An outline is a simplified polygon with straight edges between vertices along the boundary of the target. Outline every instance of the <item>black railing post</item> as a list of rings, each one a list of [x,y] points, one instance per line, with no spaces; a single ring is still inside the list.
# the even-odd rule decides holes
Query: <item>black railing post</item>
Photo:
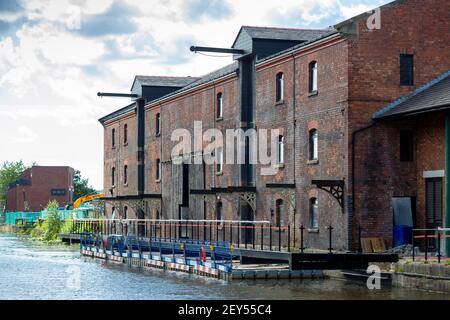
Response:
[[[412,230],[412,257],[414,263],[415,260],[415,233],[413,228]]]
[[[215,241],[218,242],[219,232],[219,226],[218,222],[214,223],[216,224],[216,237]]]
[[[212,242],[212,224],[210,221],[209,226],[209,241]]]
[[[248,225],[246,224],[245,223],[243,227],[244,229],[244,233],[245,247],[247,250],[248,234],[249,234],[248,229]]]
[[[231,222],[229,227],[230,229],[230,244],[233,244],[233,225]]]
[[[331,225],[328,227],[329,233],[329,249],[328,247],[329,253],[332,253],[333,250],[332,245],[332,230],[334,229]]]
[[[241,225],[239,221],[238,226],[238,235],[237,233],[238,241],[237,239],[238,249],[240,246],[240,225]]]
[[[272,251],[272,227],[270,222],[269,229],[270,232],[269,233],[269,250]]]
[[[360,225],[358,228],[358,252],[361,253],[362,253],[362,245],[361,234],[362,228]]]
[[[222,225],[222,241],[224,242],[226,241],[225,236],[225,230],[226,226],[224,222]]]
[[[438,254],[437,253],[438,261],[439,265],[441,262],[441,235],[438,229],[437,236],[437,240],[438,244],[437,242]]]
[[[193,239],[194,239],[194,227],[193,222],[189,222],[191,223],[191,233],[190,238]]]
[[[255,249],[255,243],[256,239],[255,241],[256,236],[256,232],[255,228],[256,226],[254,223],[252,226],[252,235],[253,245],[253,249]]]
[[[429,260],[428,259],[428,235],[427,233],[429,232],[425,231],[425,261]]]
[[[264,226],[265,225],[261,224],[261,250],[265,249],[263,248],[264,242],[264,238],[263,234]]]
[[[290,243],[290,223],[288,226],[287,242],[288,242],[287,244],[288,248],[288,252],[292,251],[291,250]]]
[[[300,231],[300,249],[301,253],[304,253],[304,233],[305,227],[302,225],[301,224]]]
[[[172,242],[172,222],[169,222],[169,234],[170,242]]]
[[[281,251],[281,226],[282,225],[278,226],[278,248],[279,250],[277,251]]]

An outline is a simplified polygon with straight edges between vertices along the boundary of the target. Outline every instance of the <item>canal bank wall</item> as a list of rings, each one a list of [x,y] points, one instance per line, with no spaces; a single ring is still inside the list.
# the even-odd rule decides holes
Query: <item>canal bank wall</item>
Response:
[[[444,262],[440,264],[432,263],[401,261],[401,262],[395,264],[395,270],[392,276],[392,285],[398,287],[426,290],[430,291],[450,293],[450,264]]]

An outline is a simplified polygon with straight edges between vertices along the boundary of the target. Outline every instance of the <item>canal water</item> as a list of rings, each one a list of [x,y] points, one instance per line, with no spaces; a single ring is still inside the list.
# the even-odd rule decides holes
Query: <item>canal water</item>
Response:
[[[153,270],[130,269],[124,266],[79,256],[78,246],[57,245],[49,246],[26,238],[8,234],[0,234],[0,299],[66,299],[143,300],[161,299],[166,300],[189,299],[450,299],[448,295],[415,290],[411,290],[386,287],[376,291],[369,291],[364,284],[333,280],[306,280],[276,281],[272,280],[244,281],[234,281],[228,282],[191,275]]]

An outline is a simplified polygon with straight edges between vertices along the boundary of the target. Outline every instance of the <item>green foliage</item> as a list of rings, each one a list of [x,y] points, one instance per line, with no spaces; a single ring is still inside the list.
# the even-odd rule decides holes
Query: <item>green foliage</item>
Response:
[[[13,183],[19,179],[24,170],[28,168],[23,162],[22,160],[16,162],[14,161],[10,162],[8,161],[4,162],[0,168],[0,201],[6,200],[7,190],[8,192],[9,185]]]
[[[60,217],[58,211],[59,203],[55,200],[49,202],[45,210],[47,211],[46,220],[37,224],[31,233],[32,237],[39,238],[46,242],[58,240],[58,236],[61,231],[63,224],[64,224]]]
[[[96,193],[96,190],[89,185],[89,180],[87,179],[83,179],[79,170],[75,170],[74,175],[74,183],[73,181],[74,187],[74,200],[75,200],[83,196],[91,194]]]
[[[65,221],[64,221],[61,227],[60,233],[67,234],[72,233],[74,230],[75,224],[73,219],[69,219]]]

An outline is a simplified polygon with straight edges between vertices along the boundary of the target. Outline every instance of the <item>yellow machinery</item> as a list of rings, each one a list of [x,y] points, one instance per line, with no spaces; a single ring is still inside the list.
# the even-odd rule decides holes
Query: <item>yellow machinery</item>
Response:
[[[93,195],[89,195],[81,197],[76,200],[73,205],[73,209],[76,209],[80,207],[83,203],[92,201],[99,198],[103,198],[105,196],[102,194],[91,194]]]

